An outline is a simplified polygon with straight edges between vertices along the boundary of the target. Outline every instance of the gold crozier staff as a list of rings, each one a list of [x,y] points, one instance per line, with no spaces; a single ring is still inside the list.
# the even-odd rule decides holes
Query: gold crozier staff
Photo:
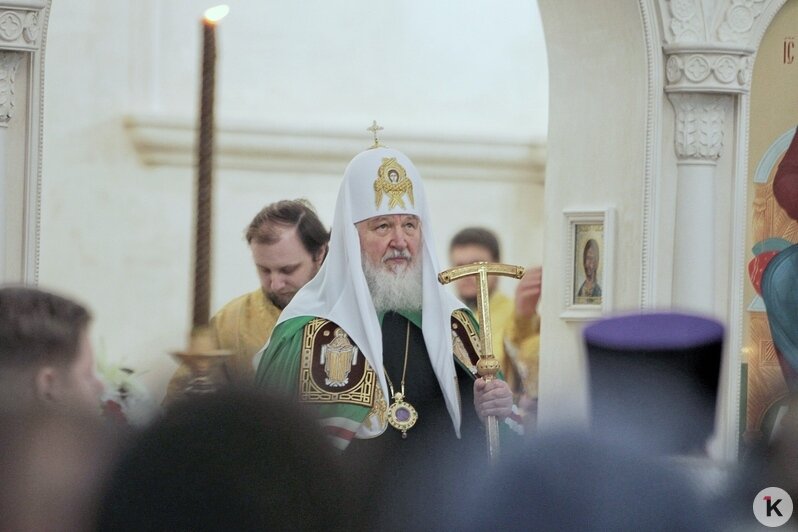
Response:
[[[480,325],[480,337],[481,353],[477,368],[479,375],[484,378],[486,382],[493,380],[500,369],[500,365],[492,350],[493,345],[491,328],[488,287],[488,275],[501,275],[521,279],[524,274],[524,267],[498,263],[478,262],[472,264],[460,266],[443,271],[438,275],[438,279],[441,284],[445,284],[463,277],[474,275],[478,275],[479,288],[477,295],[477,314]],[[499,456],[499,441],[498,422],[495,416],[488,416],[486,422],[488,451],[491,462],[495,463]]]

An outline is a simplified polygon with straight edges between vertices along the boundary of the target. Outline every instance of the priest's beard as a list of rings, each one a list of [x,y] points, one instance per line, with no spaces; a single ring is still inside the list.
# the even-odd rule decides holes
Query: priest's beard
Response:
[[[280,310],[283,310],[291,301],[298,291],[298,289],[280,293],[263,290],[264,293],[271,303],[275,306]]]
[[[362,254],[363,269],[376,311],[380,313],[390,311],[417,311],[422,309],[422,265],[418,257],[412,257],[408,251],[389,250],[383,257],[379,264],[373,264],[366,255]],[[383,262],[387,259],[400,256],[411,259],[407,265],[388,270]]]

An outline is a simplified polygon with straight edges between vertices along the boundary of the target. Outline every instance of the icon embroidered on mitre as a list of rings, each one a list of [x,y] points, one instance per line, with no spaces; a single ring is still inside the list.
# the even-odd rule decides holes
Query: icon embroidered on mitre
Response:
[[[414,207],[413,187],[412,182],[407,176],[405,169],[396,160],[396,158],[383,158],[382,163],[378,170],[378,176],[374,183],[376,209],[379,209],[384,194],[388,195],[389,201],[388,209],[392,209],[397,207],[406,208],[403,197],[407,195],[410,205]]]

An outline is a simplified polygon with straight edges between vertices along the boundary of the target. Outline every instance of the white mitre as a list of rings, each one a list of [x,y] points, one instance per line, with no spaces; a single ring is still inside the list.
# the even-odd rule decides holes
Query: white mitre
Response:
[[[391,404],[383,367],[382,334],[377,315],[362,267],[360,242],[355,224],[369,218],[382,215],[409,214],[418,216],[421,221],[423,263],[422,331],[433,369],[437,378],[456,432],[459,438],[461,417],[453,356],[451,329],[451,313],[464,305],[440,285],[436,277],[440,271],[426,197],[419,173],[408,157],[396,150],[378,146],[360,153],[347,166],[337,199],[328,255],[316,276],[298,292],[281,314],[278,323],[300,316],[316,316],[331,320],[345,330],[377,374],[387,404]]]

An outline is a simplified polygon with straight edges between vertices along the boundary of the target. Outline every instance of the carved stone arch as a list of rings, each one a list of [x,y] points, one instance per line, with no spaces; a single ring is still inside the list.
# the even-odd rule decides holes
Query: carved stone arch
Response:
[[[754,0],[750,2],[742,2],[738,0],[725,0],[723,9],[718,11],[722,15],[715,37],[719,42],[737,42],[742,45],[757,49],[765,32],[778,12],[788,0]]]
[[[670,286],[665,290],[658,289],[656,280],[671,277],[663,273],[671,270],[670,260],[666,265],[656,258],[665,255],[657,250],[661,245],[662,236],[656,227],[663,224],[662,217],[667,215],[668,209],[663,209],[656,198],[661,198],[662,180],[661,163],[662,159],[661,148],[664,97],[662,93],[664,65],[662,47],[664,30],[658,4],[651,1],[639,0],[646,48],[648,88],[647,101],[647,124],[645,144],[645,167],[642,204],[643,239],[641,261],[640,308],[650,308],[662,303],[662,297],[659,293],[670,293]]]
[[[772,23],[775,17],[781,9],[786,4],[787,0],[772,0],[763,10],[762,14],[757,20],[754,27],[751,32],[750,45],[758,49],[765,33]]]

